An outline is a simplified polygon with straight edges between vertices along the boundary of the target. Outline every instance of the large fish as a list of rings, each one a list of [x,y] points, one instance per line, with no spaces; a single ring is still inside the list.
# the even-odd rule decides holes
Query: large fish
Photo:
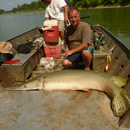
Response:
[[[124,115],[123,114],[130,108],[130,93],[120,87],[126,86],[127,80],[124,78],[114,76],[106,75],[108,74],[93,71],[77,70],[63,70],[65,71],[60,71],[49,73],[46,78],[41,77],[37,78],[37,82],[34,82],[33,87],[35,86],[36,88],[50,91],[55,90],[78,90],[89,91],[89,89],[99,90],[100,91],[105,92],[108,96],[112,98],[112,108],[114,115],[119,117]],[[26,89],[25,90],[32,86],[30,83],[24,85]]]

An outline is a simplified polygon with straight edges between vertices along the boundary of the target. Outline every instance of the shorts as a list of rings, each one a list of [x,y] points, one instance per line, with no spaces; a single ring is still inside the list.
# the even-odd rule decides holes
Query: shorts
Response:
[[[72,62],[72,63],[82,61],[82,57],[81,54],[83,50],[89,50],[92,55],[93,55],[93,48],[88,47],[84,47],[81,51],[68,56],[69,57],[64,58],[66,59]]]
[[[64,32],[65,31],[65,27],[64,20],[58,20],[58,25],[59,31]]]

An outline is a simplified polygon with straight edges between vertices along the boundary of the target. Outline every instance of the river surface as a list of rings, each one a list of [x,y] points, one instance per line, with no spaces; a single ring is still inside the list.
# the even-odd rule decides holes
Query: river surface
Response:
[[[81,16],[90,16],[90,18],[83,19],[83,21],[87,22],[91,25],[99,24],[101,25],[111,32],[119,39],[128,47],[130,48],[130,25],[129,27],[130,20],[130,16],[129,11],[130,13],[130,7],[126,8],[114,8],[96,9],[88,9],[80,10],[81,14]],[[24,13],[14,14],[0,15],[0,41],[4,41],[8,40],[13,37],[18,35],[31,29],[37,26],[38,26],[42,25],[44,20],[45,20],[44,16],[44,12],[32,12],[30,13]]]

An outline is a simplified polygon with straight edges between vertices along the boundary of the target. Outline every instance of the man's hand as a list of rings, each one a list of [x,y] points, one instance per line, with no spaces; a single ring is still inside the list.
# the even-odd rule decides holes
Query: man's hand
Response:
[[[66,50],[65,53],[66,56],[72,55],[72,53],[73,55],[72,50]]]

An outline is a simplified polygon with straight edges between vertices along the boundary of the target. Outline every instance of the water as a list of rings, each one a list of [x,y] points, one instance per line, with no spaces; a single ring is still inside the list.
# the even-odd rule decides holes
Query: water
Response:
[[[129,11],[130,13],[130,8],[110,8],[108,9],[97,9],[83,10],[81,11],[81,15],[84,16],[91,16],[91,18],[85,19],[83,21],[87,22],[91,25],[99,24],[106,28],[108,30],[124,43],[126,46],[130,48],[130,25],[129,27],[130,20],[130,16]]]
[[[80,11],[82,16],[90,16],[92,17],[82,20],[87,22],[91,25],[99,24],[101,25],[111,32],[119,39],[128,47],[130,48],[130,25],[129,27],[130,19],[129,15],[130,9],[130,8],[111,8],[107,9],[89,9],[82,10]],[[44,20],[45,20],[44,16],[44,12],[35,12],[31,13],[27,13],[15,14],[1,15],[0,18],[0,41],[5,41],[24,32],[29,30],[37,26],[38,26],[42,25]]]
[[[42,25],[44,20],[45,20],[44,13],[45,12],[35,12],[31,13],[25,13],[15,14],[1,15],[0,18],[0,41],[5,41],[11,38],[20,34],[29,30],[38,26]]]

